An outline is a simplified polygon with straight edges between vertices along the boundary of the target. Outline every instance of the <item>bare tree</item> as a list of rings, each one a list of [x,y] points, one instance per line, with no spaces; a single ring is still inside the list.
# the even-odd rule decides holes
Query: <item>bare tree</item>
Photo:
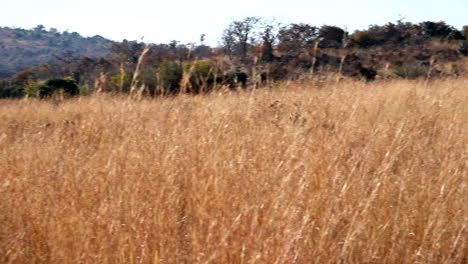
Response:
[[[261,43],[260,52],[260,59],[265,62],[271,62],[273,61],[275,57],[274,52],[274,46],[277,39],[277,30],[278,26],[270,23],[265,25],[260,33],[260,39]]]
[[[279,41],[278,48],[279,51],[288,57],[299,57],[301,53],[307,52],[313,49],[317,40],[318,36],[318,28],[307,24],[299,23],[301,24],[291,24],[280,29],[278,36]]]
[[[245,61],[250,43],[249,43],[256,29],[257,24],[259,23],[260,19],[256,17],[248,17],[241,21],[233,21],[229,26],[224,32],[223,38],[224,46],[226,51],[231,57],[234,52],[240,57],[242,61]]]

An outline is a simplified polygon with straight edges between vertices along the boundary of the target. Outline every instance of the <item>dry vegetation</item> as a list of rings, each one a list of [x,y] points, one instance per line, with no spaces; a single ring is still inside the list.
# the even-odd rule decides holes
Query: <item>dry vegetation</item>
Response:
[[[376,83],[348,82],[326,85],[310,84],[292,84],[277,88],[246,92],[136,100],[115,97],[95,96],[58,103],[34,100],[0,101],[0,263],[467,263],[467,209],[468,199],[466,181],[468,118],[468,81],[461,79],[427,82],[391,81]]]

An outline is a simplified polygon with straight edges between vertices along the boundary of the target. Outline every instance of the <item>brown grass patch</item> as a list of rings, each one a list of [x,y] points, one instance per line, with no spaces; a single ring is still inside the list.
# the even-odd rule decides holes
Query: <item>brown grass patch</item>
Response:
[[[318,87],[314,84],[293,84],[275,89],[261,89],[253,93],[213,94],[205,96],[185,96],[136,101],[116,97],[96,96],[67,101],[59,104],[36,100],[0,101],[0,263],[466,263],[467,211],[466,173],[468,122],[468,82],[462,78],[428,83],[404,81],[373,83],[350,82]]]

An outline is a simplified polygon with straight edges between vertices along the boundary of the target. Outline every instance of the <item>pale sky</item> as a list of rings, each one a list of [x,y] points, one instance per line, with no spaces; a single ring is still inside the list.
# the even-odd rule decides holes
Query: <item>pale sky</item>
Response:
[[[346,27],[350,31],[367,28],[371,24],[383,25],[388,22],[394,22],[403,16],[405,21],[416,23],[424,21],[444,21],[459,29],[464,25],[468,25],[468,0],[393,0],[389,1],[375,0],[309,0],[236,0],[230,1],[216,0],[171,0],[160,1],[153,0],[0,0],[0,26],[16,27],[29,29],[41,24],[48,29],[52,27],[62,31],[77,32],[85,36],[100,35],[104,37],[119,41],[123,39],[140,40],[144,35],[144,42],[165,43],[175,39],[183,43],[198,42],[201,34],[206,34],[206,44],[215,45],[220,41],[222,32],[232,20],[239,20],[249,16],[256,16],[268,19],[274,18],[281,23],[301,22],[319,26],[325,24]]]

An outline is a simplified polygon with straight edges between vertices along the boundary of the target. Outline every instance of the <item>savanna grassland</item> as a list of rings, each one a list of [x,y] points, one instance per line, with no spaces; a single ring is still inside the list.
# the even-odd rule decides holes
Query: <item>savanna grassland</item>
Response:
[[[350,81],[330,84],[310,83],[289,83],[276,88],[239,92],[223,92],[197,96],[185,95],[163,98],[135,100],[105,95],[97,95],[58,102],[28,99],[0,101],[0,263],[467,263],[468,196],[467,191],[468,79],[449,79],[428,82],[398,80],[369,83]]]

